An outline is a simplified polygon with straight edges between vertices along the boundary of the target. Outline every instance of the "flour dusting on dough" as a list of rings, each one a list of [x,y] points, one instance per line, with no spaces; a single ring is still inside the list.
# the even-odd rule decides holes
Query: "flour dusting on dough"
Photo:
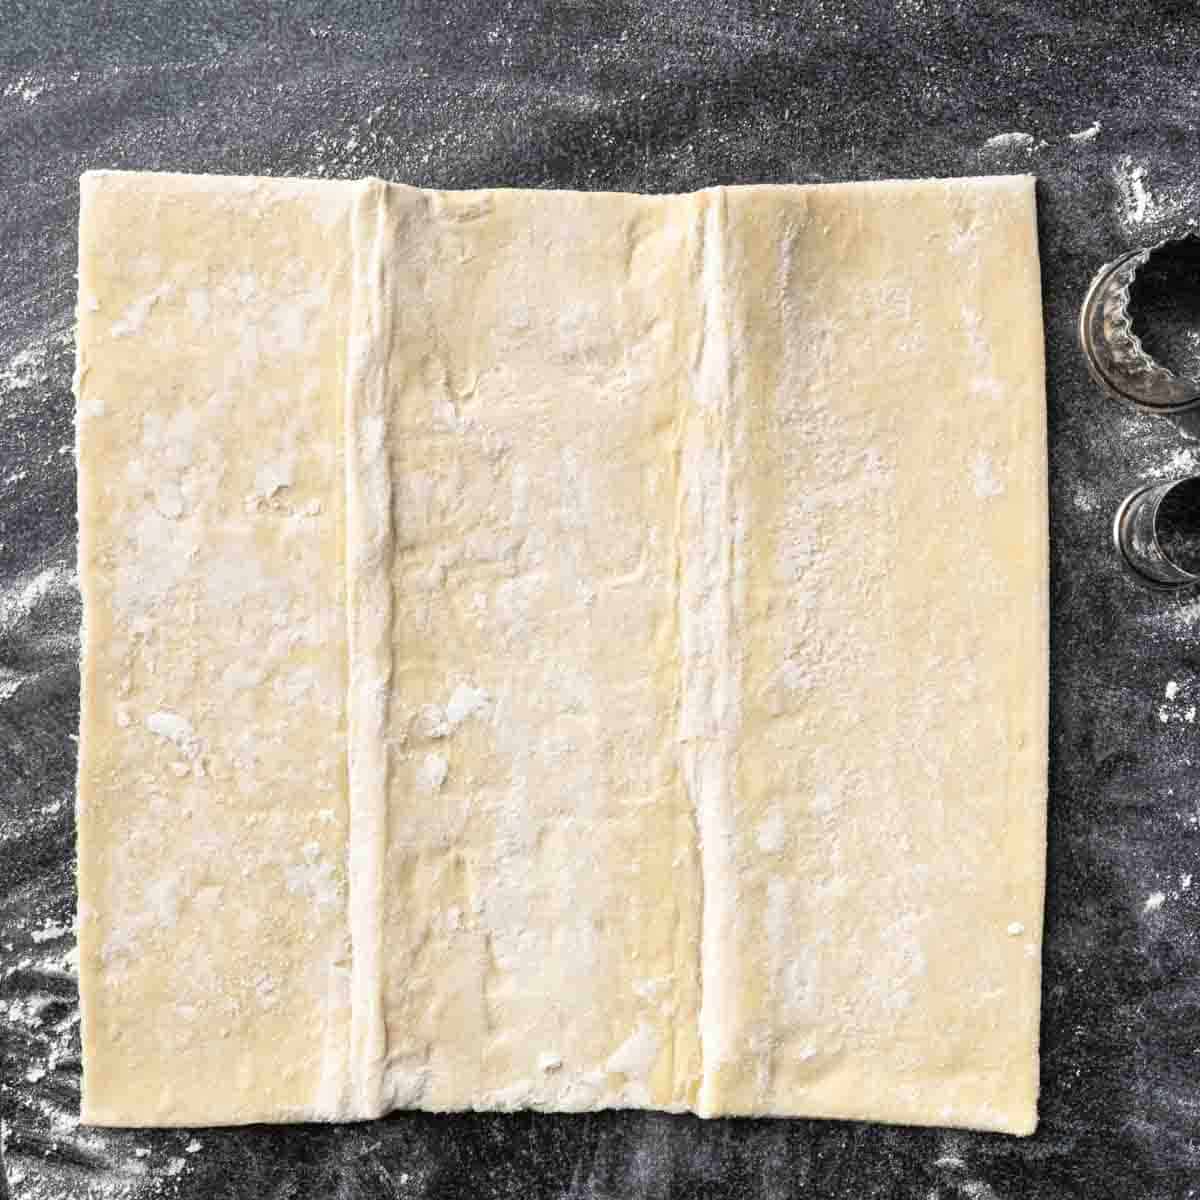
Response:
[[[444,706],[429,704],[422,706],[417,715],[416,729],[424,736],[436,739],[448,737],[461,725],[469,719],[486,714],[492,706],[492,697],[488,692],[467,680],[457,685]]]
[[[997,497],[1004,493],[1004,485],[998,476],[992,458],[984,451],[980,450],[973,455],[970,466],[972,486],[976,496],[984,499]]]
[[[150,714],[145,719],[145,726],[154,734],[174,744],[180,751],[189,756],[195,755],[198,751],[198,740],[190,722],[179,714],[165,711]]]
[[[769,854],[777,854],[784,848],[787,831],[787,820],[782,807],[773,807],[768,814],[758,825],[755,832],[756,845],[761,852]]]
[[[632,1098],[637,1098],[644,1103],[648,1097],[650,1077],[658,1057],[661,1041],[659,1031],[645,1021],[641,1021],[636,1029],[610,1056],[605,1064],[608,1072],[624,1075],[627,1081],[626,1092]]]
[[[290,893],[308,896],[320,907],[336,906],[340,897],[340,889],[336,879],[333,864],[323,857],[319,843],[311,841],[302,846],[302,857],[300,862],[287,865],[284,870],[287,889]]]
[[[431,753],[425,756],[418,771],[417,778],[419,790],[426,794],[432,794],[440,790],[448,775],[448,761],[443,755]]]
[[[485,711],[491,701],[487,691],[465,682],[457,686],[446,706],[446,719],[451,728],[455,728],[469,718]]]
[[[122,338],[139,332],[152,311],[161,299],[169,295],[172,289],[170,284],[163,284],[130,305],[121,318],[112,325],[110,333],[113,338]]]

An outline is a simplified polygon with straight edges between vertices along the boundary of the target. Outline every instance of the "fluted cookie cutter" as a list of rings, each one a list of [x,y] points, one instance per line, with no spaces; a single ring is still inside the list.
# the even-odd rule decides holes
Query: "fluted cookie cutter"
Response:
[[[1132,491],[1119,506],[1113,522],[1113,540],[1125,568],[1138,583],[1155,590],[1170,591],[1200,582],[1200,572],[1191,570],[1177,561],[1170,544],[1163,545],[1160,518],[1164,504],[1180,506],[1192,515],[1192,525],[1200,543],[1200,474],[1173,480],[1145,484]]]
[[[1144,349],[1138,336],[1133,332],[1130,309],[1130,289],[1139,271],[1154,257],[1193,240],[1195,235],[1166,238],[1156,244],[1131,251],[1102,267],[1091,283],[1080,314],[1080,341],[1092,376],[1110,395],[1131,403],[1144,410],[1164,414],[1180,413],[1200,405],[1200,379],[1180,376],[1154,360]]]

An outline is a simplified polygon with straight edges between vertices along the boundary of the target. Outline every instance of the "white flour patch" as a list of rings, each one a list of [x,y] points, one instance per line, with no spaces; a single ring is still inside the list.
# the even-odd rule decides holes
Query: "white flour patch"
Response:
[[[145,725],[151,732],[175,745],[180,751],[191,758],[198,752],[198,742],[191,724],[183,717],[174,713],[164,711],[150,714],[145,719]]]
[[[1099,505],[1099,501],[1096,492],[1081,483],[1075,490],[1073,496],[1073,504],[1080,512],[1095,512]]]
[[[997,475],[994,463],[986,452],[978,451],[973,456],[970,466],[971,481],[975,495],[981,498],[993,498],[1004,494],[1004,485]]]
[[[76,588],[76,579],[74,571],[62,565],[47,568],[30,577],[16,581],[16,588],[7,594],[0,593],[0,634],[8,633],[29,620],[44,603],[65,591],[75,592]]]
[[[485,710],[489,702],[490,698],[487,692],[468,683],[462,683],[455,690],[446,706],[446,718],[450,725],[455,727],[467,719]]]
[[[211,301],[207,289],[203,288],[191,289],[187,294],[186,299],[189,312],[193,320],[198,324],[203,324],[208,321],[211,311]]]
[[[777,807],[772,809],[758,825],[755,832],[756,844],[760,851],[767,854],[778,854],[784,847],[787,831],[786,819],[782,810]]]
[[[276,461],[264,463],[256,470],[254,490],[250,499],[254,501],[268,501],[281,491],[292,487],[295,474],[295,462],[293,457],[287,456]]]
[[[29,104],[33,103],[48,89],[48,83],[32,75],[28,75],[7,83],[4,87],[2,93],[5,98],[17,98]]]
[[[961,1183],[962,1194],[969,1200],[1000,1200],[990,1185],[981,1180],[968,1180]]]
[[[1143,912],[1148,913],[1156,911],[1162,907],[1166,899],[1165,893],[1161,891],[1153,891],[1147,898],[1144,903]]]
[[[1159,722],[1164,725],[1176,722],[1187,724],[1195,724],[1197,707],[1190,704],[1186,705],[1163,703],[1158,706],[1157,713]]]
[[[634,993],[641,998],[652,1003],[657,1003],[668,987],[668,980],[662,977],[636,980],[631,985]]]
[[[419,715],[419,727],[424,734],[432,738],[443,738],[448,736],[464,722],[472,717],[484,714],[491,707],[492,699],[487,691],[469,682],[462,682],[456,687],[443,709],[436,705],[425,705]]]
[[[1155,478],[1168,479],[1186,476],[1200,471],[1200,449],[1184,447],[1173,452],[1170,458],[1160,464],[1150,466],[1145,469],[1145,474]]]
[[[986,152],[1005,152],[1018,151],[1026,153],[1031,153],[1035,147],[1035,140],[1032,134],[1019,131],[999,133],[989,138],[983,143],[982,150]]]
[[[658,1032],[644,1020],[633,1033],[614,1051],[605,1064],[607,1071],[625,1075],[627,1079],[643,1084],[648,1082],[659,1052],[660,1038]]]
[[[51,335],[41,342],[36,342],[16,353],[5,366],[0,366],[0,395],[10,392],[27,390],[50,382],[49,358],[53,351],[69,346],[73,340],[73,331],[69,329]]]
[[[41,943],[62,938],[73,933],[73,925],[50,920],[44,923],[40,929],[31,932],[32,940],[36,943]]]
[[[115,338],[125,337],[139,332],[157,303],[171,291],[170,284],[163,284],[131,304],[121,318],[111,326],[110,335]]]
[[[285,866],[284,873],[288,893],[304,895],[315,901],[319,908],[335,906],[339,899],[339,887],[334,875],[333,865],[321,857],[319,844],[310,841],[302,847],[302,862]]]
[[[1096,120],[1093,124],[1081,130],[1069,133],[1068,136],[1070,141],[1079,144],[1089,143],[1095,140],[1101,131],[1101,123]]]
[[[1180,694],[1181,689],[1174,679],[1169,679],[1163,691],[1165,702],[1158,704],[1157,713],[1160,724],[1165,725],[1170,725],[1172,721],[1182,722],[1183,725],[1194,725],[1196,717],[1196,704],[1176,703]]]
[[[448,761],[443,755],[431,753],[426,755],[417,773],[417,781],[419,790],[426,794],[433,794],[440,790],[448,775]]]
[[[1132,234],[1157,227],[1168,228],[1187,220],[1189,224],[1194,223],[1194,211],[1200,196],[1200,185],[1191,182],[1168,191],[1152,187],[1148,169],[1145,165],[1137,162],[1129,155],[1124,155],[1112,169],[1119,205],[1117,215],[1126,232]]]
[[[76,656],[78,651],[76,616],[79,596],[74,569],[64,563],[13,578],[0,591],[0,638],[26,646],[28,654],[25,663],[19,660],[12,665],[0,665],[0,706],[12,699],[35,673],[37,665],[54,660],[63,661]]]
[[[1116,170],[1116,178],[1124,205],[1124,216],[1128,224],[1137,225],[1143,223],[1151,212],[1153,198],[1146,183],[1147,171],[1145,166],[1134,164],[1131,158],[1125,156],[1120,161]]]
[[[1153,613],[1147,623],[1152,629],[1169,635],[1189,638],[1200,632],[1200,597],[1178,598],[1174,604],[1167,603]]]

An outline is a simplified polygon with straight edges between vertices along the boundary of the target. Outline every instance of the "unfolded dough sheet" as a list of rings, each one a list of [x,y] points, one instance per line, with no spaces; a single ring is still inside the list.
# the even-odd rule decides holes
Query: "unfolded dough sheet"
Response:
[[[1047,552],[1045,406],[1033,179],[1029,177],[716,189],[672,197],[521,191],[436,192],[392,185],[96,172],[82,179],[78,392],[81,581],[85,600],[79,811],[85,1122],[184,1125],[371,1117],[393,1108],[650,1108],[720,1114],[831,1116],[1029,1133],[1035,1125],[1047,739]]]

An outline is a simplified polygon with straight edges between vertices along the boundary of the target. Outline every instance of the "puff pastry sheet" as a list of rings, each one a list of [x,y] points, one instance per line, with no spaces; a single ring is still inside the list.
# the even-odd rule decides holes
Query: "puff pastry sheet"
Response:
[[[649,1108],[700,1113],[824,1116],[1031,1132],[1035,1118],[1047,747],[1047,552],[1045,398],[1033,180],[1028,177],[714,189],[676,197],[527,191],[435,192],[388,184],[95,173],[82,179],[78,385],[80,568],[86,609],[79,803],[85,1121],[97,1124],[187,1125],[368,1118],[388,1110]]]

